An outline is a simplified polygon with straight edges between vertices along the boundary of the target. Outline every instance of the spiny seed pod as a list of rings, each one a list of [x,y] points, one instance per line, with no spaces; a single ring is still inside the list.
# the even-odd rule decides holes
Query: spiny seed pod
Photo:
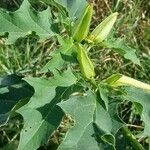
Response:
[[[92,32],[88,38],[90,41],[97,42],[99,43],[106,39],[112,28],[117,18],[118,13],[116,12],[114,13],[109,16],[96,27]]]
[[[89,29],[92,16],[93,10],[93,5],[91,4],[92,5],[88,5],[85,10],[82,16],[80,16],[82,17],[78,19],[74,26],[73,31],[73,38],[76,42],[80,42],[87,36]]]
[[[88,79],[92,79],[95,75],[93,63],[92,63],[85,50],[80,44],[78,44],[76,45],[77,49],[77,59],[79,63],[81,72],[83,76],[87,78]]]
[[[110,84],[110,85],[115,87],[120,86],[132,86],[138,88],[139,88],[150,91],[150,85],[134,79],[130,77],[124,75],[118,74],[114,75],[113,75],[107,79],[106,78],[106,83]]]

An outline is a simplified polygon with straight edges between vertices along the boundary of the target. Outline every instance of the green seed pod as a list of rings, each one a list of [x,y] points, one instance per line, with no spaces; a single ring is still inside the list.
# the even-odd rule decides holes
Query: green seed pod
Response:
[[[87,78],[88,79],[92,79],[95,75],[93,63],[92,63],[85,50],[81,45],[77,44],[76,47],[77,45],[77,59],[79,63],[81,72],[83,76]]]
[[[117,18],[118,13],[116,12],[114,13],[109,16],[103,21],[93,30],[88,39],[91,41],[95,42],[99,42],[97,43],[101,42],[106,39],[112,28]]]
[[[82,16],[80,16],[82,17],[78,19],[74,26],[72,35],[74,40],[77,42],[81,42],[87,35],[89,31],[90,24],[93,12],[93,5],[88,5],[85,10]]]

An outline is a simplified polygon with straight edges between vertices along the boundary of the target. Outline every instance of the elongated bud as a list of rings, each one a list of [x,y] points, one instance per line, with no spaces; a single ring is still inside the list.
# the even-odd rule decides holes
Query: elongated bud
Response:
[[[91,41],[96,42],[101,42],[106,39],[112,28],[117,18],[118,13],[116,12],[114,13],[109,16],[103,21],[93,30],[88,39]]]
[[[87,35],[88,34],[91,20],[93,11],[93,5],[88,5],[85,10],[82,16],[80,16],[82,17],[78,19],[74,26],[73,31],[73,39],[77,42],[81,42]]]
[[[123,75],[119,75],[121,74],[117,75],[113,75],[107,79],[106,80],[107,83],[113,86],[117,86],[115,87],[120,86],[132,86],[138,88],[144,89],[145,90],[149,90],[150,92],[150,85],[134,79],[130,77]]]
[[[92,79],[95,75],[93,63],[92,63],[85,50],[81,45],[77,44],[76,47],[77,45],[77,59],[79,63],[81,72],[83,76],[87,78],[88,79]]]

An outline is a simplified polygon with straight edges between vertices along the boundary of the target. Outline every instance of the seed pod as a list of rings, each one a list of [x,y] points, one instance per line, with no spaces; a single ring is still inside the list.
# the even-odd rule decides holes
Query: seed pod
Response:
[[[96,42],[101,42],[106,39],[112,28],[117,18],[118,13],[116,12],[114,13],[109,16],[103,21],[93,30],[88,39],[91,41]]]
[[[138,88],[139,88],[150,91],[150,85],[134,79],[130,77],[124,75],[118,74],[114,75],[113,75],[107,79],[106,80],[105,82],[111,85],[112,86],[116,87],[119,86],[132,86]]]
[[[77,59],[79,63],[81,72],[83,76],[87,78],[88,79],[92,79],[95,75],[93,63],[92,63],[85,50],[81,45],[77,44],[76,47],[77,45]]]
[[[85,10],[82,16],[80,16],[82,17],[78,19],[74,26],[73,31],[73,35],[72,35],[74,40],[77,42],[81,42],[87,35],[89,31],[89,28],[92,16],[93,10],[93,5],[88,5]]]

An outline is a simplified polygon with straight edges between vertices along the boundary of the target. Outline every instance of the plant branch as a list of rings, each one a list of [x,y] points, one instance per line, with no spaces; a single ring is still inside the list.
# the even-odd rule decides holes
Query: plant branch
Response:
[[[135,150],[144,150],[144,147],[137,141],[135,137],[127,127],[123,127],[122,130],[123,135],[125,136],[127,140],[131,142],[132,145]]]

